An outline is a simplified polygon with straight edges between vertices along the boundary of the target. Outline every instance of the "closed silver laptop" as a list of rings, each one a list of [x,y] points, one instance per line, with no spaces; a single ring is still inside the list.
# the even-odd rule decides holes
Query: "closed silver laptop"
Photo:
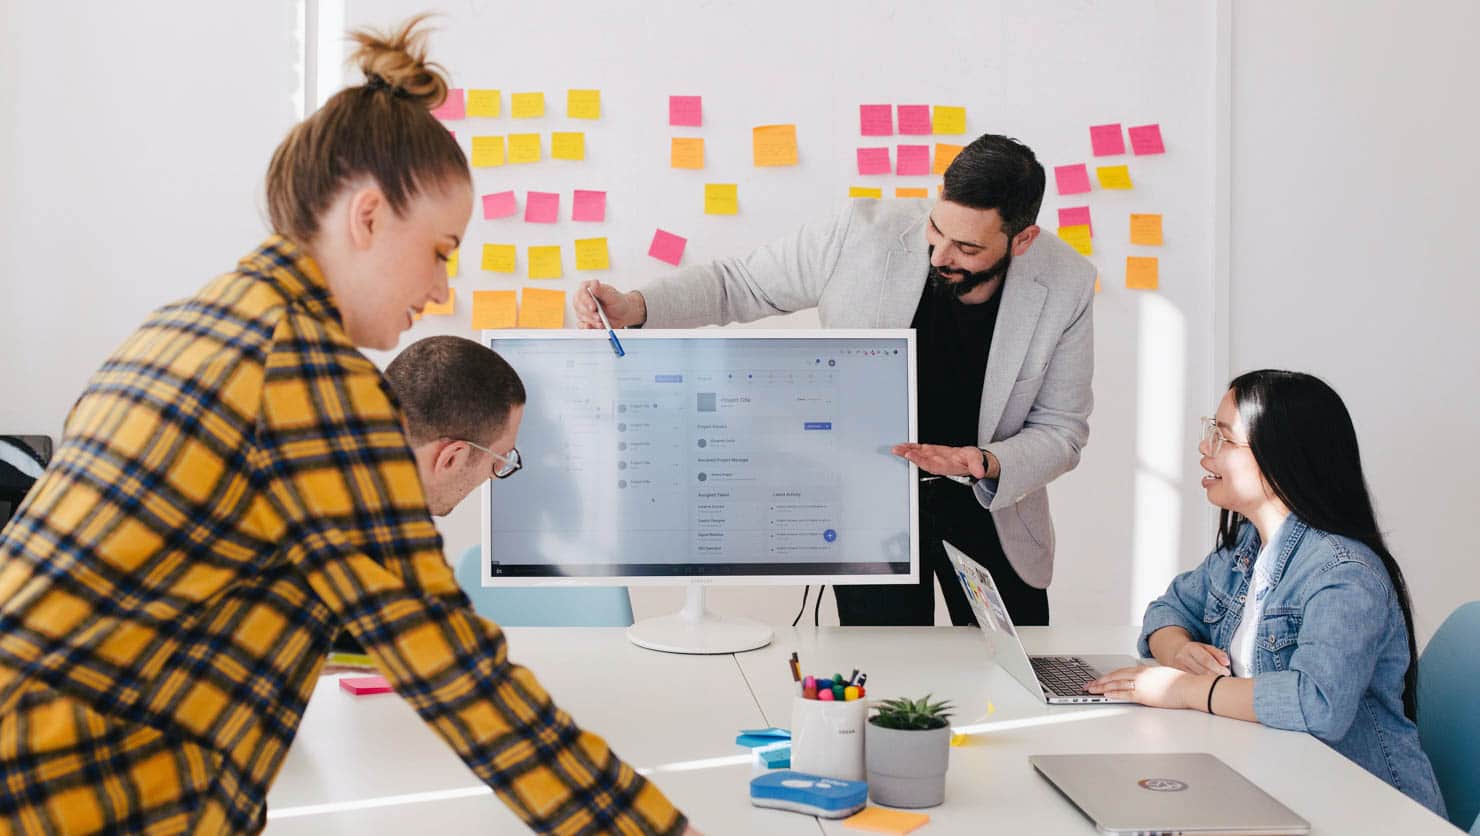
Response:
[[[1213,755],[1205,753],[1166,753],[1162,754],[1075,754],[1030,756],[1030,763],[1094,823],[1100,832],[1111,834],[1250,834],[1273,836],[1310,833],[1309,823]]]

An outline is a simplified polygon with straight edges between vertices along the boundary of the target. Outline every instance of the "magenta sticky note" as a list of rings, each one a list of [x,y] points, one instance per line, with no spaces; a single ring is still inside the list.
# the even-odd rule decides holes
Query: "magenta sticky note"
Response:
[[[1091,187],[1086,164],[1072,164],[1074,165],[1055,166],[1054,171],[1058,193],[1062,195],[1085,193],[1090,191]]]
[[[892,106],[887,104],[876,104],[874,105],[860,105],[860,130],[862,136],[889,136],[894,134]]]
[[[889,174],[891,170],[889,148],[857,148],[857,174],[864,175]]]
[[[465,118],[465,97],[463,89],[456,88],[447,90],[447,96],[442,105],[431,111],[433,116],[442,120],[461,120]]]
[[[1128,129],[1133,152],[1137,155],[1152,154],[1160,154],[1165,152],[1159,124],[1149,124],[1141,126],[1135,126]]]
[[[1059,227],[1082,225],[1089,227],[1089,232],[1093,235],[1089,206],[1079,206],[1077,207],[1067,207],[1058,209],[1058,223]]]
[[[514,191],[505,191],[484,195],[482,199],[484,216],[485,219],[494,219],[508,217],[515,215],[517,211],[517,201]]]
[[[606,191],[582,190],[574,190],[572,221],[603,222],[605,217],[606,201]]]
[[[931,171],[931,164],[930,145],[898,145],[897,150],[896,171],[897,175],[929,175]]]
[[[679,264],[686,246],[686,239],[677,235],[660,229],[656,229],[648,254],[652,257],[675,266]]]
[[[702,125],[702,96],[691,96],[669,95],[669,124],[673,126],[692,126],[696,127]]]
[[[378,676],[350,677],[343,677],[339,679],[339,685],[341,689],[358,696],[393,692],[392,688],[385,677]]]
[[[1092,150],[1094,156],[1103,156],[1120,155],[1125,153],[1125,144],[1120,123],[1090,126]]]
[[[554,223],[558,221],[559,209],[559,193],[529,191],[526,196],[526,203],[524,221],[531,223]]]
[[[898,105],[898,130],[901,135],[932,135],[931,105]]]

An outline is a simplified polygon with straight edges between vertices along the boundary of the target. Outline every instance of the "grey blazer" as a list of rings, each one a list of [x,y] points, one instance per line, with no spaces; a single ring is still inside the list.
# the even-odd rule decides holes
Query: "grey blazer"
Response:
[[[1022,578],[1033,586],[1046,589],[1052,578],[1054,534],[1045,485],[1076,466],[1088,436],[1088,420],[1092,407],[1094,266],[1053,235],[1042,234],[1024,255],[1014,259],[1007,277],[984,379],[979,418],[979,444],[998,458],[1002,469],[995,496],[979,485],[978,496],[991,511],[1006,556]],[[816,307],[822,326],[846,328],[909,328],[927,278],[929,256],[924,231],[931,202],[855,200],[839,213],[743,256],[687,268],[644,287],[648,326],[678,328],[743,321]]]

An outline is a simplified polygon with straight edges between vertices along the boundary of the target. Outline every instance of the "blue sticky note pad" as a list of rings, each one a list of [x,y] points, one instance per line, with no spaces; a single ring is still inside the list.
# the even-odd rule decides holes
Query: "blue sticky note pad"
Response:
[[[757,750],[756,754],[767,769],[782,769],[789,768],[791,764],[791,744],[787,742],[778,742],[768,747]]]
[[[745,736],[766,737],[784,739],[790,739],[790,730],[776,727],[771,727],[764,729],[755,729],[741,730],[740,734]]]
[[[736,744],[744,747],[753,749],[791,738],[788,729],[770,728],[768,729],[760,729],[742,730],[735,740]]]
[[[862,809],[867,802],[867,783],[862,781],[849,781],[829,778],[787,770],[760,775],[749,782],[752,805],[788,810],[830,819],[844,818]]]

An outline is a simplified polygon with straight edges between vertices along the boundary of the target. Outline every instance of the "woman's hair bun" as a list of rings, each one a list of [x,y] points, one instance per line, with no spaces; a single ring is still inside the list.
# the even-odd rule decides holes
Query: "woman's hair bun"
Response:
[[[426,41],[429,30],[418,28],[430,15],[422,14],[409,20],[393,34],[364,29],[351,32],[349,37],[359,45],[348,58],[364,73],[367,87],[384,86],[397,95],[411,100],[429,109],[434,109],[442,104],[447,95],[448,85],[444,69],[440,65],[426,61]]]

